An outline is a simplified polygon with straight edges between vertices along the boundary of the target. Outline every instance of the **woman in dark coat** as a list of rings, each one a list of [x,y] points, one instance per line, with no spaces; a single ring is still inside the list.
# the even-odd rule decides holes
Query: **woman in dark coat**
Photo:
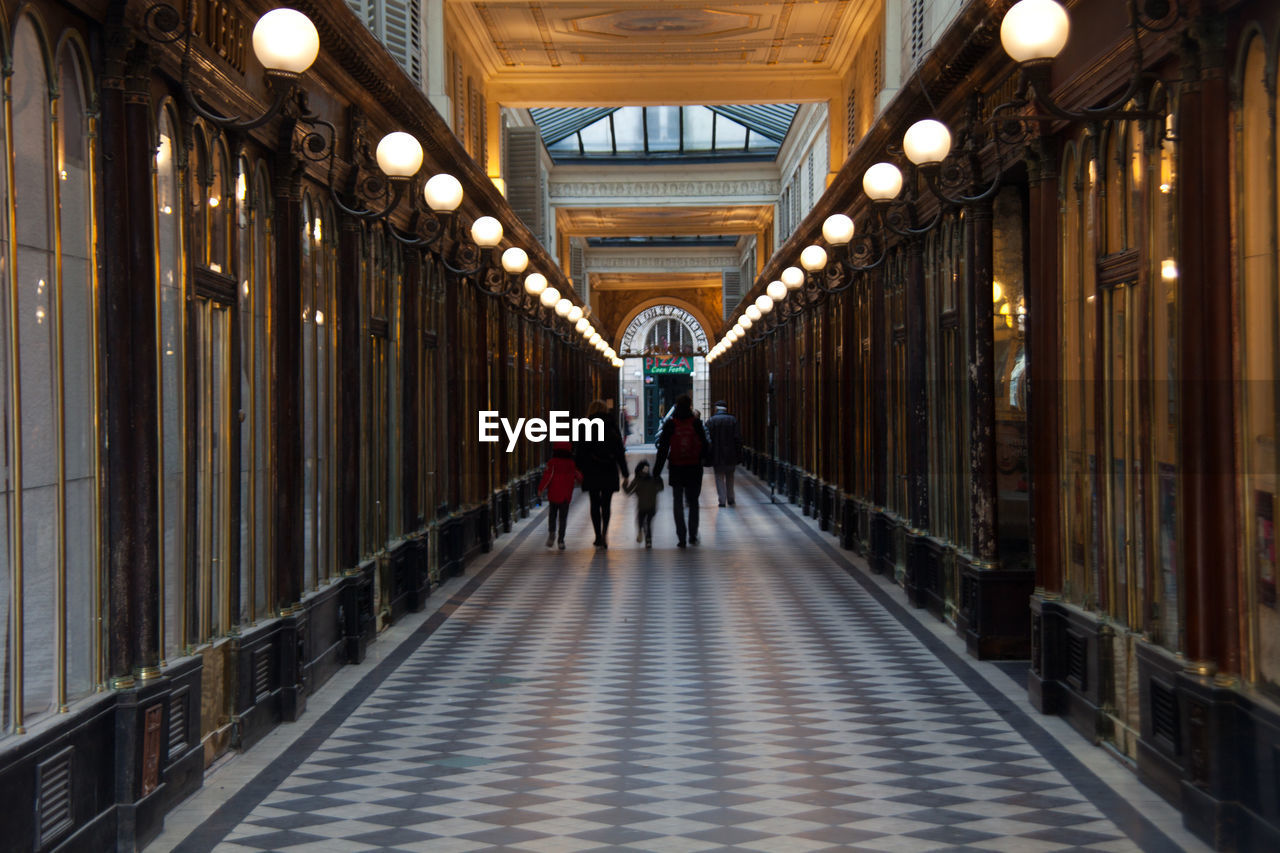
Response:
[[[593,543],[596,547],[607,548],[606,540],[612,496],[620,487],[620,480],[629,477],[629,472],[621,432],[615,420],[608,416],[608,406],[601,400],[592,402],[588,410],[588,417],[604,423],[604,441],[585,441],[577,443],[575,462],[582,475],[582,489],[589,493],[591,518],[596,537]]]

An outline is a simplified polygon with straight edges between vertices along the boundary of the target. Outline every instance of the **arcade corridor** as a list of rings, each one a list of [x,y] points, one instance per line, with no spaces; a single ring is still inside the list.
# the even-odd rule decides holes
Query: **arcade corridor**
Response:
[[[535,512],[472,569],[434,595],[424,613],[396,626],[363,665],[345,668],[313,698],[308,715],[210,773],[202,790],[166,817],[166,831],[146,851],[411,851],[530,850],[760,851],[981,849],[1004,851],[1205,849],[1182,829],[1180,816],[1131,774],[1060,721],[1031,711],[1018,665],[981,663],[965,656],[951,632],[908,611],[903,596],[786,503],[770,505],[767,487],[745,477],[735,509],[715,509],[708,475],[702,498],[704,524],[702,546],[679,552],[664,503],[651,552],[634,543],[631,504],[616,499],[608,551],[589,547],[585,499],[573,502],[568,551],[543,548],[544,509]]]

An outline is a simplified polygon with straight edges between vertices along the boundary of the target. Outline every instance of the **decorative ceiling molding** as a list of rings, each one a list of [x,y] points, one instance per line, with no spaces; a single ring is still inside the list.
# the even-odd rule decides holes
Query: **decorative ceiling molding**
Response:
[[[643,204],[643,199],[621,199],[619,204],[571,205],[561,202],[556,205],[556,229],[565,236],[596,237],[737,236],[758,234],[772,228],[773,209],[771,204],[735,204],[729,199],[710,198],[703,203],[688,203],[663,207]],[[668,251],[679,253],[702,251],[723,254],[723,250],[704,246],[699,249],[672,247]],[[621,254],[635,248],[598,246],[591,251],[609,251]]]
[[[624,198],[633,203],[643,199],[711,197],[731,203],[736,199],[766,199],[772,203],[781,191],[780,180],[731,180],[613,181],[553,181],[549,183],[549,195],[553,200],[574,199]]]
[[[498,35],[496,23],[487,3],[475,3],[474,8],[482,21],[490,42],[501,58],[504,65],[510,67],[515,67],[516,63],[505,43]]]
[[[632,254],[591,252],[587,258],[587,269],[592,276],[603,273],[616,272],[640,272],[651,271],[655,273],[672,270],[689,270],[712,271],[737,268],[741,260],[737,253],[716,255],[702,254],[673,254],[661,253],[650,250],[641,250]]]
[[[519,78],[527,72],[576,69],[605,71],[623,82],[626,71],[704,69],[710,64],[734,65],[739,70],[806,72],[818,65],[823,73],[842,76],[847,69],[830,64],[834,56],[847,56],[846,43],[856,43],[863,34],[856,24],[866,17],[863,10],[877,0],[745,0],[711,3],[694,0],[667,0],[661,3],[632,0],[541,0],[530,2],[444,0],[457,21],[484,22],[478,48],[487,55],[487,64],[501,75]],[[722,87],[728,78],[701,81],[708,88]]]
[[[775,65],[786,41],[786,31],[796,0],[785,0],[783,7],[779,13],[777,23],[766,61],[770,65]]]
[[[721,270],[701,272],[640,272],[634,273],[618,272],[614,273],[590,271],[590,285],[593,292],[649,289],[684,290],[698,288],[723,288],[723,280]]]
[[[838,0],[841,7],[834,11],[828,20],[827,28],[824,32],[816,54],[813,62],[820,63],[824,62],[837,34],[837,29],[843,16],[843,7],[851,0]]]
[[[536,24],[541,37],[542,47],[552,67],[560,67],[562,63],[558,52],[553,42],[551,32],[541,3],[531,2],[528,6]]]

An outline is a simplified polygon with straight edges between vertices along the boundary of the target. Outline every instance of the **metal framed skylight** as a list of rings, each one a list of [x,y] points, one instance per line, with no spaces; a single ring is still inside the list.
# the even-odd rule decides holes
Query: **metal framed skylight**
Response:
[[[530,112],[553,159],[559,162],[605,159],[616,160],[749,159],[769,160],[776,156],[798,109],[796,104],[769,105],[616,107],[612,108],[533,108]]]

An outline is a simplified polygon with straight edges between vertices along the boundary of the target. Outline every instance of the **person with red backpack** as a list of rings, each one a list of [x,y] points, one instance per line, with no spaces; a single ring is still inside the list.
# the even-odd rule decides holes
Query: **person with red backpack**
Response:
[[[560,550],[566,549],[564,540],[568,510],[576,483],[582,482],[582,475],[575,464],[571,445],[567,442],[556,442],[553,446],[553,453],[537,489],[539,495],[546,493],[550,504],[546,547],[552,547],[558,531],[558,546]]]
[[[695,415],[689,394],[677,398],[671,417],[665,423],[657,440],[657,457],[654,470],[654,477],[660,477],[664,464],[671,465],[667,481],[672,488],[674,517],[679,547],[684,548],[687,543],[698,545],[699,512],[698,503],[703,477],[703,467],[707,460],[709,446],[702,422]],[[686,527],[684,504],[688,501],[688,522]]]

